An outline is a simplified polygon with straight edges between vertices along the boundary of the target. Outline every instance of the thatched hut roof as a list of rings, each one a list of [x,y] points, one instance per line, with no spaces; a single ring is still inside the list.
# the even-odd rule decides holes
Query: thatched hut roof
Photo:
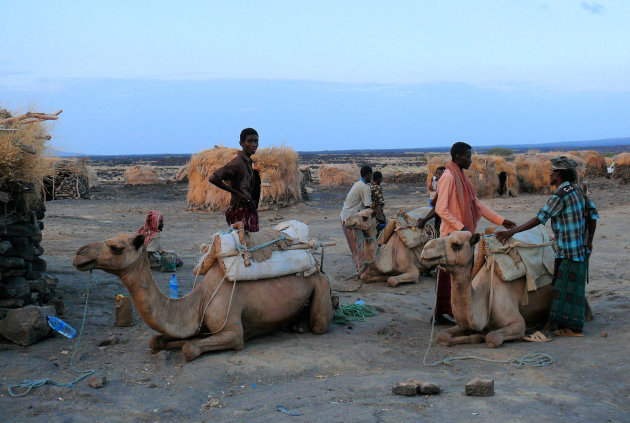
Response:
[[[613,163],[615,163],[612,177],[619,180],[622,183],[626,184],[630,183],[630,153],[620,153],[613,158]]]
[[[158,184],[158,175],[157,171],[154,167],[147,165],[135,165],[125,170],[124,174],[124,178],[125,184],[131,185],[135,185]]]
[[[319,169],[319,181],[321,185],[332,186],[351,185],[360,178],[360,168],[355,164],[322,164]]]

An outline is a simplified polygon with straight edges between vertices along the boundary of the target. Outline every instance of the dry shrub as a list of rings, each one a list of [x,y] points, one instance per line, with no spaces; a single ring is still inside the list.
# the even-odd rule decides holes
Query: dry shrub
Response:
[[[298,168],[298,154],[289,147],[282,146],[259,149],[252,157],[255,169],[259,171],[261,179],[261,203],[287,205],[300,201],[302,197],[300,187],[302,175]],[[215,171],[226,164],[234,158],[239,150],[234,148],[221,147],[215,146],[215,148],[203,151],[193,156],[188,166],[189,189],[187,199],[190,209],[219,210],[225,210],[229,205],[231,196],[228,192],[221,190],[210,183],[208,179]]]
[[[619,182],[626,184],[630,183],[630,153],[620,153],[614,157],[613,161],[615,164],[613,174],[613,178],[621,180]]]
[[[549,175],[551,168],[550,156],[540,153],[536,154],[530,154],[518,155],[515,160],[516,171],[521,190],[528,193],[549,193],[551,189],[549,183]]]
[[[588,177],[599,176],[604,176],[607,174],[606,163],[604,156],[595,151],[591,150],[581,150],[579,151],[570,151],[565,154],[567,155],[576,156],[585,162],[584,176]]]
[[[319,173],[319,179],[321,185],[331,186],[350,185],[357,181],[360,177],[360,168],[355,164],[324,164],[320,166]]]
[[[188,182],[189,163],[188,163],[184,165],[180,167],[179,167],[174,176],[173,179],[176,182]]]
[[[135,165],[131,167],[126,169],[124,173],[124,178],[125,184],[131,185],[135,185],[158,184],[158,175],[157,171],[154,167],[147,165]]]

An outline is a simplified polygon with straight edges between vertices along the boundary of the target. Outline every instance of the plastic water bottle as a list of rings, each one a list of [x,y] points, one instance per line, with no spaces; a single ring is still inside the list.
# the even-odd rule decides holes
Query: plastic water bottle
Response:
[[[59,333],[69,338],[73,338],[76,334],[76,330],[62,320],[56,317],[51,316],[47,316],[47,321],[50,327]]]
[[[178,299],[178,285],[176,275],[173,273],[170,279],[170,298]]]

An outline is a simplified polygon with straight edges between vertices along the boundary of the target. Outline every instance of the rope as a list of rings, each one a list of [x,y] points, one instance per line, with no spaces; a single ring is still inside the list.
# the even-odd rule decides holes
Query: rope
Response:
[[[523,368],[524,366],[537,367],[545,367],[558,362],[553,356],[545,353],[535,352],[526,355],[520,358],[513,358],[502,360],[494,359],[478,356],[471,355],[467,356],[448,356],[443,359],[431,363],[427,363],[427,358],[432,344],[435,324],[435,318],[432,320],[430,336],[429,342],[423,358],[422,364],[427,367],[433,367],[440,364],[447,365],[454,361],[463,360],[478,360],[492,363],[503,364],[509,364],[518,368]],[[436,295],[434,306],[434,310],[437,304],[437,282],[435,291]],[[438,272],[440,271],[438,267]]]
[[[283,233],[279,238],[270,241],[253,247],[249,248],[239,243],[236,243],[236,246],[239,252],[243,253],[256,251],[260,249],[271,245],[287,238]]]
[[[76,344],[72,355],[70,364],[73,371],[83,374],[68,384],[61,383],[47,378],[38,380],[36,379],[26,379],[20,384],[13,384],[8,386],[8,392],[13,397],[19,397],[27,395],[32,389],[40,387],[48,383],[49,384],[62,387],[71,388],[74,384],[95,373],[94,369],[78,370],[74,365],[74,360],[79,346],[82,333],[86,319],[89,296],[90,283],[93,279],[93,273],[90,269],[90,274],[88,279],[85,304],[82,322]],[[15,388],[19,389],[23,389],[23,391],[19,393],[14,392]]]
[[[358,304],[348,304],[339,306],[339,308],[334,311],[333,321],[337,324],[344,325],[356,321],[365,321],[365,317],[370,317],[376,315],[376,310],[374,306],[363,304]]]

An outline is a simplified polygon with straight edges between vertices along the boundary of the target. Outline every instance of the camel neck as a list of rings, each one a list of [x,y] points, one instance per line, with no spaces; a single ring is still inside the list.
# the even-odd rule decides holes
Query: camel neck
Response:
[[[178,338],[186,338],[196,334],[199,326],[201,295],[193,295],[189,294],[179,299],[172,299],[163,294],[158,287],[152,274],[146,254],[143,258],[139,260],[118,276],[127,288],[138,312],[141,317],[149,327],[165,335]]]
[[[372,234],[372,230],[368,231],[368,235],[364,234],[364,244],[363,242],[365,253],[365,261],[369,263],[374,261],[376,258],[378,250],[378,246],[376,238],[376,230]]]
[[[469,263],[465,265],[450,266],[449,272],[451,275],[451,302],[453,314],[458,325],[465,328],[470,328],[472,325],[472,301],[473,297],[471,280],[472,274],[472,268]]]

